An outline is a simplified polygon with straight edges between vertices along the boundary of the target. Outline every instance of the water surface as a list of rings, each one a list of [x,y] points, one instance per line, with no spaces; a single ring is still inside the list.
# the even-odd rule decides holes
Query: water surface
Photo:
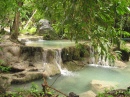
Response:
[[[47,81],[49,85],[63,92],[64,93],[68,94],[68,93],[73,91],[74,92],[77,94],[79,94],[85,92],[89,90],[91,90],[91,86],[90,84],[92,80],[93,80],[110,81],[118,83],[117,87],[120,88],[125,88],[129,86],[130,84],[130,67],[129,65],[126,69],[112,68],[108,68],[92,66],[86,66],[85,68],[79,71],[75,72],[72,72],[74,73],[67,76],[61,75],[57,75],[53,77],[49,77]],[[41,80],[33,81],[34,82],[39,86],[39,89],[42,89],[41,85],[43,82],[42,78]],[[28,84],[23,84],[24,87],[22,88],[26,89],[30,87],[31,85],[31,83],[26,83]],[[18,88],[22,86],[20,85],[13,85],[13,89],[17,87]],[[130,61],[128,64],[130,65]]]
[[[65,47],[74,46],[75,44],[75,42],[74,41],[66,40],[40,40],[38,41],[30,41],[26,42],[26,45],[29,46],[42,47],[46,49],[50,48],[49,49],[61,48]]]

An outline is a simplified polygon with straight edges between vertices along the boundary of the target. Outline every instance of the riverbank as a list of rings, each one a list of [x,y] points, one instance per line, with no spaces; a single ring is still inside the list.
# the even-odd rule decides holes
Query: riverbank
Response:
[[[3,80],[4,84],[6,84],[8,83],[9,85],[14,83],[16,84],[21,83],[19,84],[29,82],[34,80],[43,78],[44,77],[48,77],[53,76],[57,74],[61,74],[62,70],[63,70],[66,68],[71,71],[75,71],[79,70],[85,66],[91,63],[91,54],[89,53],[86,55],[82,53],[81,55],[81,53],[82,50],[78,50],[72,46],[72,47],[63,48],[62,50],[56,49],[50,50],[52,49],[46,50],[45,50],[41,47],[34,47],[22,46],[18,44],[12,42],[7,38],[5,39],[7,40],[2,43],[5,44],[0,46],[4,48],[3,49],[1,53],[0,51],[1,57],[0,55],[0,59],[2,59],[7,63],[3,65],[6,67],[7,66],[11,67],[11,71],[8,73],[1,73],[1,77],[8,79],[9,80]],[[127,66],[125,63],[118,60],[116,63],[115,67],[118,67],[119,69],[123,69],[127,67]],[[88,51],[89,51],[89,47],[87,46],[84,48]],[[62,62],[64,63],[61,63]]]

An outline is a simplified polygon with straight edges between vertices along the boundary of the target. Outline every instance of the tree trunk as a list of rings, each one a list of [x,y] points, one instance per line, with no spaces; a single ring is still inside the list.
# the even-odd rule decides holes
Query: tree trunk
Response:
[[[13,24],[11,30],[11,37],[10,35],[11,40],[18,40],[19,30],[20,16],[20,12],[18,10],[19,8],[17,8],[19,7],[22,7],[23,3],[24,2],[20,1],[16,3],[18,4],[18,7],[17,7],[16,10],[14,19]]]
[[[17,12],[16,11],[15,16],[13,23],[12,30],[11,39],[13,40],[17,40],[18,39],[19,29],[19,22],[20,14],[21,13]]]

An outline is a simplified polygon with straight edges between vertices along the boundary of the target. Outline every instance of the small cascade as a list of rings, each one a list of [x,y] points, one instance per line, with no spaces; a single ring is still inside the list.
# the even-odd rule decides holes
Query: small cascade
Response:
[[[95,59],[95,54],[94,49],[91,45],[90,47],[90,63],[92,64],[96,64]]]
[[[43,53],[42,51],[43,59],[43,65],[41,69],[41,73],[42,72],[46,69],[47,65],[46,67],[47,63],[47,58],[46,60],[47,55],[47,51],[45,49]]]
[[[69,71],[65,68],[62,69],[61,65],[62,65],[61,50],[56,50],[56,57],[55,58],[57,67],[58,67],[62,75],[67,76],[73,76],[75,74],[73,73],[70,71]]]
[[[47,51],[45,50],[44,49],[43,56],[43,65],[46,65],[47,63],[47,58],[46,60],[47,55]]]
[[[61,54],[61,50],[57,50],[56,53],[56,58],[55,56],[56,60],[56,63],[60,71],[62,72],[61,64],[62,64]]]
[[[94,48],[91,46],[90,47],[90,55],[91,53],[90,58],[90,64],[91,62],[90,66],[96,66],[97,67],[98,66],[106,68],[110,68],[111,66],[109,64],[109,60],[105,58],[105,55],[101,56],[96,55],[95,52]],[[101,48],[98,48],[98,52],[101,52]]]
[[[98,60],[98,63],[96,64],[104,66],[109,66],[109,60],[104,58],[106,57],[105,56],[101,57],[101,55]]]

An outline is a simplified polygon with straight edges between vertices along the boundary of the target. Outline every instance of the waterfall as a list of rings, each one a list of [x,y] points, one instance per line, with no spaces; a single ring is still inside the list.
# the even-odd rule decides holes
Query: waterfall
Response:
[[[45,71],[47,63],[47,58],[46,60],[47,55],[47,51],[45,49],[43,53],[42,51],[43,61],[42,59],[43,63],[42,65],[43,65],[41,69],[38,70],[41,72]]]
[[[102,52],[101,51],[101,48],[98,47],[97,50],[97,52],[95,55],[95,50],[91,45],[90,47],[90,62],[91,64],[89,65],[94,66],[101,66],[107,68],[111,66],[109,66],[109,62],[108,57],[106,60],[105,55],[99,55],[101,56],[97,55],[97,53]]]
[[[47,50],[44,50],[43,55],[43,65],[46,65],[47,63],[47,58],[46,60],[47,54]]]
[[[92,64],[96,64],[95,59],[95,54],[94,49],[91,45],[90,47],[90,63]]]
[[[61,55],[61,50],[56,50],[56,55],[55,60],[56,58],[56,63],[58,67],[62,74],[62,70],[61,66],[62,62]]]
[[[98,63],[97,64],[106,68],[109,67],[110,67],[109,64],[109,60],[107,59],[105,59],[105,54],[103,57],[99,56]]]
[[[60,71],[62,75],[67,76],[73,76],[75,74],[73,73],[72,72],[67,70],[66,68],[62,68],[61,66],[62,64],[61,51],[62,50],[56,50],[56,54],[55,58],[56,64]]]

